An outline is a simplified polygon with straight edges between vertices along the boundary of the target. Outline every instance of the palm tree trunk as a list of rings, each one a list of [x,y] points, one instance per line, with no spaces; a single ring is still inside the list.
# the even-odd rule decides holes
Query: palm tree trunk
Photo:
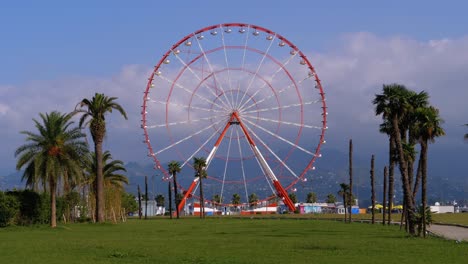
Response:
[[[407,164],[405,160],[404,155],[400,132],[399,131],[398,116],[396,115],[392,118],[392,122],[397,150],[398,152],[399,166],[402,179],[404,198],[407,206],[406,207],[408,214],[409,227],[409,232],[411,235],[415,235],[415,231],[414,220],[415,218],[414,205],[412,202],[412,197],[411,186],[409,186],[409,183],[407,169]]]
[[[350,139],[349,142],[349,200],[350,198],[349,205],[349,223],[353,222],[352,221],[352,216],[353,192],[352,194],[353,186],[353,167],[352,160],[353,150],[353,146],[352,139]]]
[[[402,229],[403,225],[403,221],[406,221],[405,230],[408,231],[408,224],[406,220],[407,220],[407,217],[406,202],[404,197],[403,202],[403,208],[400,220],[400,230]]]
[[[427,197],[427,192],[426,194],[427,186],[427,158],[428,146],[427,141],[423,141],[422,143],[421,141],[421,152],[423,160],[422,163],[422,174],[421,183],[422,187],[421,191],[422,201],[422,208],[423,206],[422,213],[422,221],[423,233],[423,237],[426,237],[426,217]]]
[[[386,213],[386,200],[387,182],[388,171],[386,165],[384,168],[383,192],[383,199],[382,220],[382,224],[385,225],[386,216],[385,211]]]
[[[393,205],[394,187],[394,173],[395,163],[394,156],[396,147],[395,146],[395,142],[394,137],[395,136],[391,135],[389,141],[389,167],[388,182],[389,186],[388,187],[388,215],[387,224],[390,225],[392,220],[392,209]]]
[[[372,209],[372,224],[376,223],[375,222],[375,192],[374,175],[374,155],[372,155],[371,162],[370,178],[371,182],[371,191]]]
[[[138,209],[138,214],[140,220],[142,216],[141,203],[141,192],[139,184],[137,187],[138,193],[138,204],[139,208]]]
[[[199,180],[200,182],[200,208],[201,212],[199,213],[201,213],[200,218],[205,218],[205,209],[204,204],[203,189],[202,178],[201,176]]]
[[[145,219],[147,219],[147,213],[148,203],[147,205],[148,201],[148,185],[147,176],[145,176]]]
[[[105,222],[105,213],[104,184],[103,174],[102,151],[102,139],[96,139],[95,144],[96,162],[97,166],[96,179],[96,214],[97,222]]]
[[[346,196],[346,192],[344,191],[343,195],[342,199],[343,197],[343,202],[345,215],[344,220],[345,224],[347,221],[347,209]]]
[[[421,182],[422,172],[422,166],[423,154],[421,150],[418,164],[417,173],[413,188],[413,201],[416,205],[416,201],[415,200],[417,196],[417,192],[419,188],[420,180]]]
[[[50,190],[51,209],[50,221],[50,225],[53,229],[54,228],[57,226],[56,217],[56,185],[54,180],[51,176],[49,180]]]
[[[178,193],[177,186],[176,173],[174,173],[173,176],[174,192],[175,205],[176,215],[177,219],[179,219],[179,209],[178,211],[179,204]]]
[[[172,194],[171,185],[171,181],[168,181],[168,187],[169,205],[170,219],[172,219]]]

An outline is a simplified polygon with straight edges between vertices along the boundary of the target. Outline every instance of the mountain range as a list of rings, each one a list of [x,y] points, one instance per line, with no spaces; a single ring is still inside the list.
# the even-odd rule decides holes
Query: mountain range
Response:
[[[430,162],[428,173],[428,199],[431,204],[435,202],[448,203],[455,200],[460,204],[468,203],[468,186],[467,173],[461,165],[467,157],[462,149],[449,150],[434,150],[429,157]],[[320,200],[324,201],[328,193],[338,196],[339,184],[349,180],[348,167],[348,153],[332,148],[322,148],[323,157],[315,163],[316,169],[306,182],[300,182],[295,185],[296,193],[299,201],[305,201],[308,192],[315,192]],[[154,165],[146,161],[130,162],[125,164],[130,184],[126,187],[126,191],[136,194],[138,184],[144,192],[144,177],[148,176],[148,187],[149,197],[153,197],[157,194],[167,194],[168,183],[162,180],[162,174],[154,169]],[[370,205],[370,156],[366,157],[360,153],[353,153],[353,192],[362,208]],[[23,189],[24,185],[21,181],[22,172],[13,172],[7,175],[0,176],[0,190]],[[386,160],[378,157],[387,157],[386,153],[377,153],[375,166],[376,174],[376,192],[378,201],[382,201],[383,168],[386,164]],[[395,202],[401,203],[402,198],[400,177],[396,168],[395,181],[396,185]],[[266,186],[254,185],[255,193],[260,197],[266,197],[272,193]],[[189,177],[179,177],[178,180],[181,186],[189,186],[193,178]],[[304,157],[292,155],[291,159],[297,164],[305,163]],[[221,168],[209,168],[220,172]],[[209,185],[204,189],[209,190]],[[445,153],[451,153],[448,157]]]

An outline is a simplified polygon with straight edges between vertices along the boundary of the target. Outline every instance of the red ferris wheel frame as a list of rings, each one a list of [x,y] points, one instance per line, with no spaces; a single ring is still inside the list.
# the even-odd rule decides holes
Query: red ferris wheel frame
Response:
[[[306,65],[310,71],[310,75],[315,81],[315,86],[321,98],[322,118],[322,128],[319,136],[320,138],[314,154],[299,177],[284,188],[271,169],[265,159],[256,146],[255,142],[245,127],[241,118],[237,112],[233,111],[228,121],[225,125],[223,131],[218,138],[207,159],[207,166],[212,161],[217,148],[223,139],[229,127],[233,125],[239,125],[243,133],[250,145],[255,156],[261,161],[261,165],[277,191],[277,195],[283,199],[283,201],[290,211],[296,210],[294,205],[287,194],[286,190],[296,184],[299,179],[303,179],[307,171],[312,168],[317,157],[320,157],[320,152],[321,144],[325,142],[324,135],[327,128],[327,108],[325,100],[325,94],[320,80],[314,68],[305,55],[291,42],[281,35],[263,27],[249,24],[239,23],[225,23],[223,24],[213,25],[199,30],[187,35],[171,47],[162,57],[154,68],[149,78],[144,92],[142,108],[142,127],[144,131],[144,141],[147,145],[148,149],[148,156],[152,158],[156,165],[155,168],[161,171],[167,180],[170,176],[168,173],[161,165],[150,142],[149,135],[147,128],[147,112],[150,90],[153,86],[153,82],[158,75],[161,66],[178,47],[192,38],[205,32],[221,28],[226,28],[235,27],[246,28],[269,34],[273,34],[283,43],[291,48],[292,52],[296,52],[301,59],[301,64]],[[186,191],[183,199],[179,205],[178,211],[183,209],[186,200],[191,194],[199,181],[196,177],[195,179]],[[285,72],[291,77],[287,69],[284,69]],[[179,74],[180,75],[186,69],[182,69]]]

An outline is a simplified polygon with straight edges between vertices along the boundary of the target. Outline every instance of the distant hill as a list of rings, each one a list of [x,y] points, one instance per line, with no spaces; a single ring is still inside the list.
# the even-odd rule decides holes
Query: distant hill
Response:
[[[430,204],[436,201],[443,202],[468,200],[468,186],[467,173],[464,168],[465,164],[468,160],[463,150],[457,150],[439,149],[434,147],[429,158],[429,175],[428,186]],[[319,200],[324,200],[327,194],[332,192],[336,197],[340,182],[348,182],[348,153],[331,148],[322,149],[323,157],[315,162],[316,169],[307,182],[301,182],[296,185],[298,199],[304,201],[308,192],[313,192],[317,193]],[[146,162],[130,162],[125,165],[130,184],[125,189],[132,193],[137,194],[137,184],[144,192],[144,177],[148,176],[148,190],[150,198],[157,194],[167,194],[167,182],[162,181],[162,174],[154,168],[154,164]],[[354,183],[354,188],[353,192],[359,200],[362,207],[370,205],[370,154],[367,158],[360,153],[354,153],[353,167]],[[24,188],[21,178],[22,172],[16,172],[0,177],[0,190],[19,188]],[[383,168],[386,164],[386,153],[376,153],[376,185],[377,199],[381,202],[381,197]],[[402,199],[399,171],[397,169],[395,198],[398,204]],[[263,185],[252,186],[260,197],[272,194],[270,190]],[[299,166],[308,161],[301,155],[293,155],[291,159],[293,166]],[[185,177],[179,177],[180,184],[185,187],[189,186],[193,178],[187,171]],[[211,170],[220,172],[224,169],[218,164],[219,168],[210,167]],[[167,167],[167,163],[161,166]]]

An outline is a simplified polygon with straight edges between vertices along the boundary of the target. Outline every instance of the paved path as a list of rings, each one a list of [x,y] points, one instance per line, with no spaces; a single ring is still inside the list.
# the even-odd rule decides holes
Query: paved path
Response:
[[[460,227],[456,226],[440,225],[436,225],[434,224],[430,226],[428,230],[433,233],[448,239],[459,240],[463,240],[468,241],[468,228]]]

